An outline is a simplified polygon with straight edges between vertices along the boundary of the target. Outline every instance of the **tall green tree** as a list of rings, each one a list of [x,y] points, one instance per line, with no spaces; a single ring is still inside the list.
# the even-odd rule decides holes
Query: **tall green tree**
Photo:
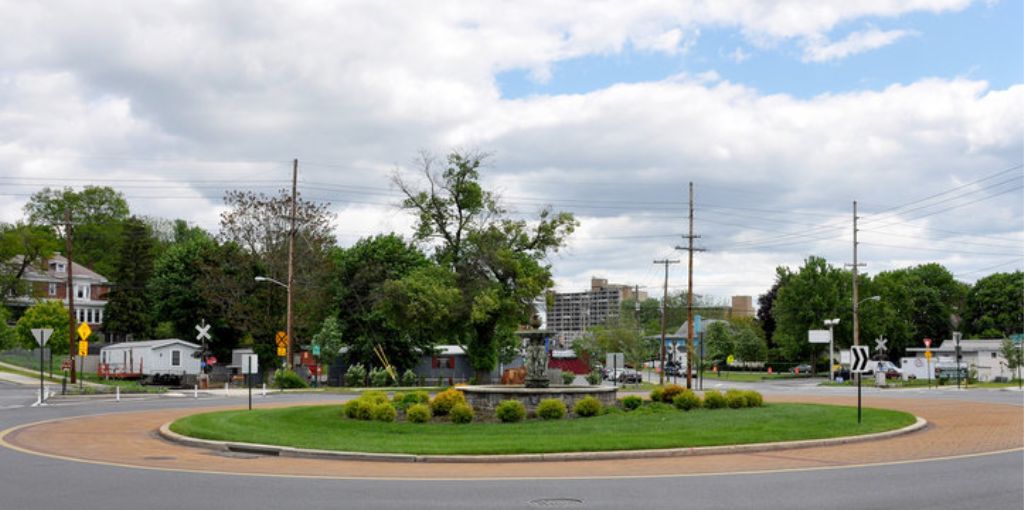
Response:
[[[30,349],[38,346],[31,331],[32,329],[43,328],[53,329],[53,332],[47,345],[54,355],[68,354],[69,317],[68,312],[61,301],[48,300],[39,302],[28,309],[18,321],[15,327],[15,331],[17,338],[16,342],[23,348]]]
[[[895,359],[904,354],[906,348],[920,346],[923,338],[942,339],[951,337],[950,316],[962,308],[967,286],[955,280],[952,274],[939,264],[932,263],[880,273],[864,285],[864,295],[880,295],[882,300],[871,304],[866,316],[868,329],[876,330],[890,340],[888,344],[889,358]]]
[[[965,326],[968,332],[977,334],[989,330],[996,330],[1005,336],[1024,332],[1024,272],[1016,271],[1012,273],[996,273],[979,279],[969,291],[966,300]]]
[[[122,239],[119,259],[113,275],[114,283],[108,297],[108,303],[105,311],[104,332],[115,341],[126,341],[130,335],[133,339],[145,339],[151,336],[154,325],[151,296],[148,285],[153,274],[155,241],[147,224],[137,217],[132,217],[126,221],[122,230]]]
[[[107,277],[113,274],[117,263],[118,250],[123,223],[131,215],[124,195],[112,188],[104,186],[87,186],[79,192],[69,187],[58,189],[45,188],[32,195],[23,208],[31,224],[53,227],[63,241],[65,237],[65,210],[70,211],[72,218],[75,262],[90,268]]]
[[[771,349],[775,347],[774,334],[776,327],[776,322],[773,313],[774,302],[777,297],[781,282],[777,280],[767,292],[759,296],[757,300],[758,308],[756,316],[764,334],[765,340],[768,348]]]
[[[776,321],[774,339],[784,357],[790,360],[808,359],[812,351],[808,338],[808,329],[824,329],[822,321],[831,318],[841,318],[840,324],[835,330],[835,338],[837,346],[850,344],[852,340],[851,309],[851,294],[852,279],[849,272],[829,265],[824,258],[812,256],[805,260],[805,264],[795,272],[785,267],[777,267],[777,276],[780,286],[773,308],[773,315]],[[863,336],[872,332],[861,330]]]
[[[361,239],[348,249],[335,248],[331,253],[333,268],[332,276],[331,305],[336,311],[334,315],[349,347],[349,360],[369,366],[380,364],[373,352],[374,345],[381,345],[391,363],[403,370],[414,366],[417,361],[417,351],[431,347],[436,339],[421,337],[415,334],[415,328],[388,320],[387,307],[398,303],[383,303],[385,283],[399,280],[417,269],[425,267],[431,263],[420,250],[397,235],[387,234]]]
[[[479,183],[483,154],[455,152],[449,154],[440,170],[436,170],[437,161],[429,157],[422,158],[420,168],[424,183],[411,183],[396,175],[393,181],[405,197],[402,206],[417,216],[416,240],[432,242],[434,249],[433,259],[442,267],[454,275],[455,286],[461,295],[461,303],[455,312],[457,329],[452,336],[459,337],[480,382],[487,382],[498,361],[498,353],[502,344],[516,341],[514,331],[534,313],[532,304],[552,283],[549,266],[543,263],[546,255],[559,249],[578,224],[570,213],[553,213],[545,208],[533,222],[511,219],[492,194],[484,190]]]

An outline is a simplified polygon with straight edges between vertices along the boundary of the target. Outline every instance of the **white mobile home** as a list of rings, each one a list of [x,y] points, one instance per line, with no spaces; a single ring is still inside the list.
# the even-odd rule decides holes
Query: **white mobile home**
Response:
[[[183,376],[200,374],[202,362],[194,355],[202,349],[200,345],[178,339],[163,339],[146,341],[118,343],[103,347],[100,354],[101,372],[117,378],[138,378],[150,382],[179,382]]]

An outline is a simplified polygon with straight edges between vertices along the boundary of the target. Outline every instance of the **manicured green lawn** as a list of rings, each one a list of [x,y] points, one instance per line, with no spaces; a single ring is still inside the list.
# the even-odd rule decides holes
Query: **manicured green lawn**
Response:
[[[446,423],[415,424],[402,422],[392,423],[361,421],[343,418],[340,406],[311,406],[245,411],[226,411],[194,415],[177,420],[170,428],[177,433],[200,438],[331,450],[420,454],[502,454],[649,449],[739,444],[837,437],[891,430],[912,424],[916,418],[907,413],[869,408],[863,410],[863,424],[857,425],[856,408],[807,404],[768,404],[761,408],[683,411],[642,409],[634,412],[609,414],[597,417],[514,423],[476,423],[465,425]]]

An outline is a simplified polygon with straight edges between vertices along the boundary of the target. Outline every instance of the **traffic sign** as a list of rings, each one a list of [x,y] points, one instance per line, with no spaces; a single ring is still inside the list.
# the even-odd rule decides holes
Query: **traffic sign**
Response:
[[[206,358],[206,363],[210,365],[213,365],[217,364],[218,360],[215,356],[210,356]]]
[[[209,333],[209,329],[211,328],[211,325],[205,323],[205,319],[203,319],[200,324],[195,326],[197,332],[196,340],[200,341],[207,340],[211,340],[211,337]]]
[[[851,347],[851,351],[853,358],[851,365],[851,373],[863,373],[868,371],[867,366],[869,358],[869,348],[865,345],[856,345]]]
[[[67,371],[71,369],[72,365],[72,360],[68,358],[65,358],[61,363],[61,370],[63,371]]]
[[[926,348],[930,348],[932,341],[930,338],[925,338],[923,341],[924,344]]]
[[[932,358],[932,354],[930,350],[925,352],[925,357],[928,361],[929,360]]]
[[[826,344],[830,343],[830,334],[829,330],[808,330],[808,339],[809,343],[816,344]]]
[[[312,347],[312,352],[313,356],[320,356],[321,352],[321,350],[320,345],[316,344],[315,343]]]
[[[287,349],[284,347],[279,346],[278,348],[277,346],[277,356],[282,357],[288,356],[287,355]]]
[[[286,332],[282,331],[278,331],[275,336],[275,342],[278,347],[285,347],[288,342],[288,336]]]
[[[889,340],[881,336],[875,339],[876,346],[876,350],[880,352],[884,352],[887,350],[886,345]]]
[[[255,354],[242,354],[241,359],[241,374],[258,374],[258,356]]]
[[[91,328],[89,326],[87,322],[82,322],[80,326],[76,329],[80,338],[84,341],[88,339],[92,332]]]
[[[86,357],[88,354],[88,341],[84,340],[80,340],[78,343],[78,355],[81,357]]]
[[[40,347],[44,347],[47,343],[49,339],[53,332],[53,329],[45,328],[39,328],[37,329],[33,329],[31,330],[34,337]]]
[[[730,354],[727,358],[726,361],[729,365],[733,364],[735,360],[734,356]]]

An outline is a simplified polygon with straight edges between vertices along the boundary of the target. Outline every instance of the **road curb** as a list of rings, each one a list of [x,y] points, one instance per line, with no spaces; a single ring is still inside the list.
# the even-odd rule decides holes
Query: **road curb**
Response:
[[[425,455],[349,452],[297,448],[260,444],[207,440],[181,435],[169,429],[172,422],[165,423],[159,427],[159,436],[168,441],[186,446],[225,452],[246,453],[272,456],[357,461],[434,463],[514,463],[638,459],[699,456],[744,453],[753,453],[841,445],[887,439],[923,430],[929,425],[925,419],[915,416],[915,423],[900,429],[871,434],[822,439],[738,445],[647,450],[637,450],[500,455]]]

